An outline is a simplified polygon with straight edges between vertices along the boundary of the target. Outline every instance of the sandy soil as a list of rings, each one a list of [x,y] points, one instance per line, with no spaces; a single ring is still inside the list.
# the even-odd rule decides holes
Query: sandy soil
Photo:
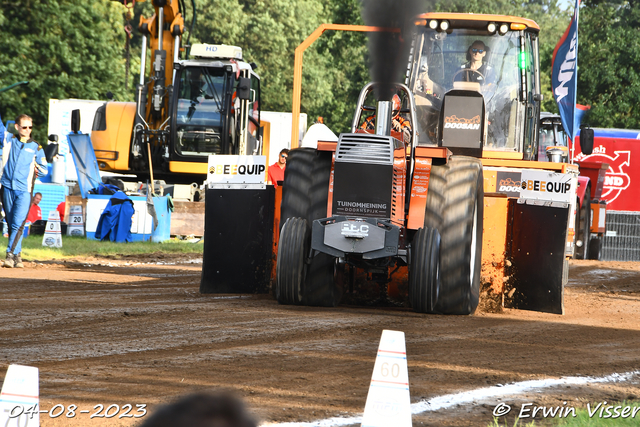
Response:
[[[308,422],[333,417],[354,417],[363,410],[382,329],[405,331],[412,404],[444,395],[535,379],[552,379],[567,376],[603,376],[640,370],[640,263],[572,261],[564,316],[512,310],[461,317],[419,315],[404,307],[369,307],[344,305],[331,309],[279,306],[271,295],[203,295],[198,292],[202,265],[194,258],[149,255],[141,258],[88,258],[64,262],[28,263],[25,269],[0,269],[0,378],[12,363],[39,367],[41,408],[48,410],[58,404],[75,405],[94,414],[94,405],[148,404],[148,410],[188,393],[203,390],[231,389],[242,397],[262,422]],[[587,403],[640,398],[640,373],[623,381],[570,385],[522,394],[475,400],[471,403],[413,415],[413,426],[486,426],[492,419],[492,411],[498,403],[585,407]],[[141,421],[133,418],[92,418],[78,412],[74,418],[41,416],[41,426],[132,426]],[[512,424],[514,413],[505,418]]]

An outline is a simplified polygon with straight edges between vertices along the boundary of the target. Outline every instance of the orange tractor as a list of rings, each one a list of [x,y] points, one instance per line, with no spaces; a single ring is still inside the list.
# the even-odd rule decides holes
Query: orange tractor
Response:
[[[318,141],[316,148],[300,148],[290,151],[282,192],[275,286],[276,299],[283,304],[330,306],[338,304],[342,292],[359,277],[385,288],[402,289],[402,284],[408,285],[409,302],[416,312],[471,315],[483,298],[505,307],[563,313],[563,290],[568,274],[567,257],[573,255],[573,226],[578,168],[572,164],[537,160],[541,95],[538,47],[539,25],[528,19],[497,15],[430,13],[418,16],[405,81],[392,87],[401,100],[401,110],[393,111],[391,97],[379,98],[379,83],[365,85],[358,100],[350,132],[341,134],[337,142]],[[394,129],[393,120],[399,115],[412,124],[409,142]],[[484,55],[482,68],[470,67],[470,56],[480,49]],[[365,119],[375,115],[375,132],[360,129]],[[294,117],[299,101],[294,95]]]

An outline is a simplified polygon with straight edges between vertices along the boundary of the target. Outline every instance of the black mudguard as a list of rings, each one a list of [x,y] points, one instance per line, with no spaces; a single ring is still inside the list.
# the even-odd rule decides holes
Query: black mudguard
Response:
[[[274,186],[267,186],[265,190],[243,189],[207,189],[205,200],[205,224],[203,262],[200,289],[200,293],[261,293],[268,292],[272,263],[272,252],[275,194]]]
[[[563,274],[568,265],[565,261],[565,248],[567,237],[567,226],[569,218],[569,208],[519,204],[514,202],[510,206],[510,244],[507,251],[507,258],[512,264],[507,270],[509,277],[505,291],[504,307],[560,314],[564,314],[563,291],[567,275]]]

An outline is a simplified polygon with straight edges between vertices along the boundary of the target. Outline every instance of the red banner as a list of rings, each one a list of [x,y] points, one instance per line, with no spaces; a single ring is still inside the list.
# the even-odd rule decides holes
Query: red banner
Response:
[[[602,198],[607,201],[607,210],[616,211],[629,211],[640,212],[640,131],[605,129],[594,129],[595,134],[593,154],[586,156],[581,153],[578,135],[577,139],[575,160],[609,163],[609,168],[605,176]]]

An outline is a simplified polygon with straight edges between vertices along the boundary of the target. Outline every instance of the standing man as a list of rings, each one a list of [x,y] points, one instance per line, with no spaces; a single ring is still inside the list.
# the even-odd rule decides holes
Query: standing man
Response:
[[[21,258],[22,233],[18,238],[18,230],[27,217],[31,200],[32,174],[43,176],[47,174],[47,163],[44,151],[40,145],[31,138],[32,126],[32,118],[27,115],[23,114],[17,117],[14,125],[18,133],[18,137],[11,135],[5,139],[3,147],[3,157],[6,162],[0,183],[3,189],[3,202],[9,233],[9,238],[4,267],[13,268],[24,268]],[[5,134],[6,129],[0,117],[0,136]],[[15,239],[16,243],[12,252]]]
[[[289,150],[285,148],[280,151],[277,162],[276,162],[268,168],[268,181],[274,185],[274,187],[278,187],[278,181],[283,181],[286,165],[286,161],[288,156]]]

